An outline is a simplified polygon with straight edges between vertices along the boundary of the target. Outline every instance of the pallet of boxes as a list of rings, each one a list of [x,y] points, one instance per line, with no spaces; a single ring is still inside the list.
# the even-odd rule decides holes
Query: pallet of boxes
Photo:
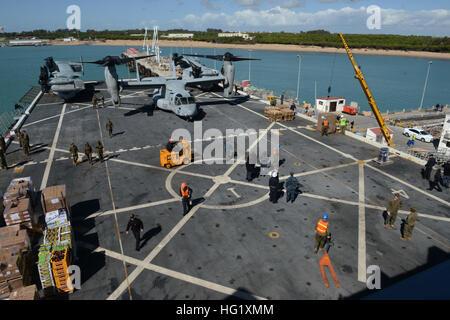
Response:
[[[295,114],[293,110],[290,110],[290,107],[286,105],[282,105],[278,106],[273,106],[265,107],[264,114],[271,122],[276,121],[289,121],[294,120],[294,118]]]
[[[336,133],[337,129],[336,124],[337,126],[337,115],[334,113],[319,113],[318,116],[317,126],[316,130],[320,133],[322,130],[323,125],[325,120],[328,120],[328,134],[335,133]]]
[[[3,214],[6,225],[10,226],[18,224],[29,229],[32,229],[32,201],[31,197],[32,191],[32,182],[29,176],[26,178],[21,178],[13,179],[7,189],[3,196],[3,204],[5,208]]]
[[[66,189],[65,185],[48,187],[42,191],[41,198],[41,202],[45,218],[46,228],[44,231],[44,240],[39,250],[38,269],[42,287],[45,291],[55,287],[59,292],[68,293],[73,293],[73,287],[70,278],[68,269],[71,264],[74,251],[74,243],[70,220],[70,208],[66,196]]]
[[[32,191],[32,182],[30,177],[13,179],[3,195],[3,218],[7,226],[0,228],[0,299],[7,299],[13,291],[28,285],[32,284],[33,256],[31,251],[30,240],[27,230],[32,229],[32,203],[31,199]]]
[[[36,288],[32,284],[32,267],[34,258],[30,249],[30,241],[27,230],[21,229],[19,224],[0,228],[0,299],[19,300],[22,298],[26,300],[22,293],[27,292],[27,300],[35,299]]]

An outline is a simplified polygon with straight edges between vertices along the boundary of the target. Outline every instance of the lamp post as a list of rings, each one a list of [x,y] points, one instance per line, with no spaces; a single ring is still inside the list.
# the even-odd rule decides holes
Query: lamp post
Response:
[[[251,80],[251,60],[249,60],[249,74],[248,79],[250,83]],[[251,58],[251,52],[252,50],[250,49],[248,50],[249,54],[249,58]]]
[[[428,78],[430,70],[430,67],[432,63],[432,61],[430,61],[429,60],[428,65],[427,73],[424,86],[423,91],[422,97],[419,109],[421,110],[423,105],[424,98],[427,85]]]
[[[217,70],[216,61],[214,58],[214,69]],[[214,55],[216,55],[216,46],[214,46]]]
[[[299,62],[298,75],[297,90],[296,97],[297,104],[299,100],[299,90],[300,80],[301,64],[301,59],[304,57],[300,55],[297,55],[297,58],[299,58]]]

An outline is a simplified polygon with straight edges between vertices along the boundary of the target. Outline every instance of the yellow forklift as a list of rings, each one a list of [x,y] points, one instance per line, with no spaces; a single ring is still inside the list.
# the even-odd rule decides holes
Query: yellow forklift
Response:
[[[277,97],[275,96],[268,96],[267,99],[270,103],[271,106],[276,106],[277,101]]]
[[[160,150],[160,162],[163,167],[168,168],[185,164],[189,164],[192,158],[191,144],[181,138],[178,143],[182,145],[181,151],[170,151],[166,148]]]

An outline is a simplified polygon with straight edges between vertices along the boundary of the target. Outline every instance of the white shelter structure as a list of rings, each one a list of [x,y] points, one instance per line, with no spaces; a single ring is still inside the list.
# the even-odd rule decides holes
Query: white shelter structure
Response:
[[[328,113],[329,112],[342,112],[343,108],[345,105],[345,98],[343,97],[324,97],[320,98],[316,98],[316,107],[318,112]]]

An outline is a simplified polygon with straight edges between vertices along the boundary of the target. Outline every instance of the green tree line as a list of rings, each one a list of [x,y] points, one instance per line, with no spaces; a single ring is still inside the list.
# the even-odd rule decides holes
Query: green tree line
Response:
[[[172,30],[160,31],[160,38],[170,33],[194,33],[193,41],[205,41],[213,43],[251,43],[284,44],[313,46],[342,48],[343,46],[339,38],[337,33],[333,33],[323,30],[316,30],[296,33],[282,32],[270,33],[266,32],[256,33],[248,33],[254,39],[250,41],[238,37],[228,38],[219,38],[217,34],[223,30],[217,29],[208,29],[205,31],[192,31],[181,29],[174,29]],[[420,36],[412,35],[407,36],[386,34],[343,34],[350,47],[357,48],[396,50],[424,51],[439,52],[450,52],[450,38],[446,36],[442,37]],[[130,39],[139,40],[143,40],[144,29],[120,30],[91,30],[81,31],[62,29],[52,31],[42,30],[25,31],[18,33],[14,32],[10,33],[3,33],[2,36],[9,40],[19,38],[36,37],[42,39],[54,40],[69,37],[74,37],[80,40],[126,40]]]

